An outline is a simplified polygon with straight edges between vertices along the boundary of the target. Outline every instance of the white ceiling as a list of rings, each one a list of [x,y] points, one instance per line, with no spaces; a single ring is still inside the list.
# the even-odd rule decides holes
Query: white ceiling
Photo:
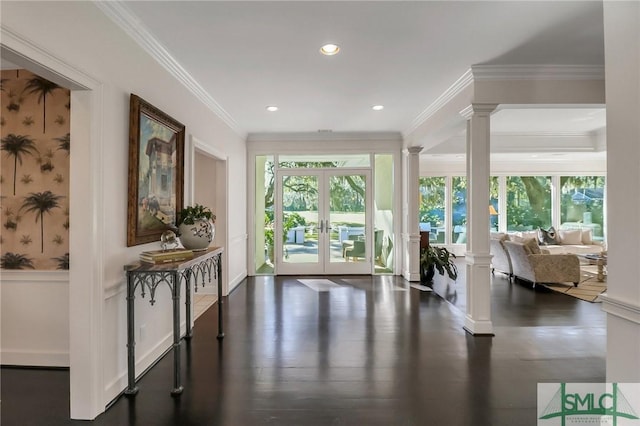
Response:
[[[417,117],[474,64],[519,64],[604,65],[602,2],[589,1],[297,1],[123,1],[112,2],[144,38],[157,44],[201,86],[227,121],[243,134],[330,131],[337,132],[407,132]],[[491,120],[493,153],[543,152],[558,157],[571,150],[587,156],[605,150],[594,136],[606,126],[604,108],[564,108],[546,109],[512,108],[495,111]],[[423,153],[458,158],[465,150],[464,127],[460,127],[459,135]],[[500,140],[500,135],[573,135],[542,142],[510,137],[508,142]],[[338,55],[329,58],[318,53],[320,46],[329,41],[342,47]],[[276,105],[281,109],[274,113],[266,112],[266,105]],[[3,69],[17,67],[3,59],[0,65]],[[383,112],[370,110],[376,103],[385,105]]]
[[[243,133],[266,132],[315,132],[319,130],[371,132],[378,131],[404,132],[409,129],[413,120],[474,64],[549,64],[602,65],[604,61],[602,3],[598,1],[388,1],[301,1],[297,2],[193,1],[138,1],[124,3],[140,27],[148,32],[207,92]],[[586,132],[604,125],[603,110],[578,110],[506,110],[497,112],[491,126],[498,132]],[[342,47],[340,53],[332,58],[319,55],[320,45],[332,41]],[[277,105],[281,110],[272,114],[265,110],[266,105]],[[378,112],[370,110],[374,104],[384,104],[385,110]]]

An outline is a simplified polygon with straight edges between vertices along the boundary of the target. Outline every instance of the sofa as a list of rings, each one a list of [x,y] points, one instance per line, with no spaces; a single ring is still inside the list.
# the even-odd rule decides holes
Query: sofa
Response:
[[[573,283],[576,287],[580,280],[580,263],[578,257],[574,254],[546,254],[541,252],[536,240],[532,239],[527,239],[522,242],[511,241],[507,240],[503,241],[503,245],[507,252],[511,263],[513,276],[532,282],[534,287],[538,283]]]
[[[550,254],[587,254],[600,253],[605,250],[605,246],[603,242],[593,240],[591,228],[583,229],[561,229],[555,233],[555,238],[546,242],[541,242],[543,241],[538,230],[511,233],[507,234],[510,240],[521,241],[529,238],[533,238],[538,241],[543,252]],[[496,235],[504,235],[506,234],[492,233],[492,238]]]
[[[584,228],[580,229],[561,229],[556,232],[555,244],[551,243],[544,245],[544,248],[552,254],[589,254],[600,253],[605,250],[605,246],[603,242],[593,240],[593,230],[590,228]]]
[[[511,260],[504,246],[504,241],[507,241],[509,237],[505,234],[492,233],[490,241],[490,252],[492,256],[492,274],[496,271],[506,274],[510,281],[513,275]]]

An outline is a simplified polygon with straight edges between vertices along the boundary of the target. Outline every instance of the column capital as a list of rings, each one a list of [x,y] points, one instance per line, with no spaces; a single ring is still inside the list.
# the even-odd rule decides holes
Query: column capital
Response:
[[[475,114],[482,115],[482,114],[489,115],[497,108],[498,104],[482,103],[473,103],[459,112],[467,120],[472,118]]]
[[[421,146],[411,146],[407,148],[408,153],[411,154],[416,155],[420,153],[423,149],[423,147]]]

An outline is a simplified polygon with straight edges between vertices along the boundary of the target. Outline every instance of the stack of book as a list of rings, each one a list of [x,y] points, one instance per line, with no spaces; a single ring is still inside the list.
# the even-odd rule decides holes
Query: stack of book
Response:
[[[141,252],[139,257],[142,262],[157,264],[168,263],[182,261],[191,259],[194,255],[193,251],[185,249],[175,249],[173,250],[163,250],[145,251]]]

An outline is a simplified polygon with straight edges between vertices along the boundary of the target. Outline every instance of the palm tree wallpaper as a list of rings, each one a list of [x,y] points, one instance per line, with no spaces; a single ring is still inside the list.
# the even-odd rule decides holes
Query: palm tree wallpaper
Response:
[[[5,269],[25,269],[46,270],[69,269],[69,159],[71,138],[70,133],[70,91],[26,70],[2,70],[1,74],[0,131],[0,222],[0,268]]]

